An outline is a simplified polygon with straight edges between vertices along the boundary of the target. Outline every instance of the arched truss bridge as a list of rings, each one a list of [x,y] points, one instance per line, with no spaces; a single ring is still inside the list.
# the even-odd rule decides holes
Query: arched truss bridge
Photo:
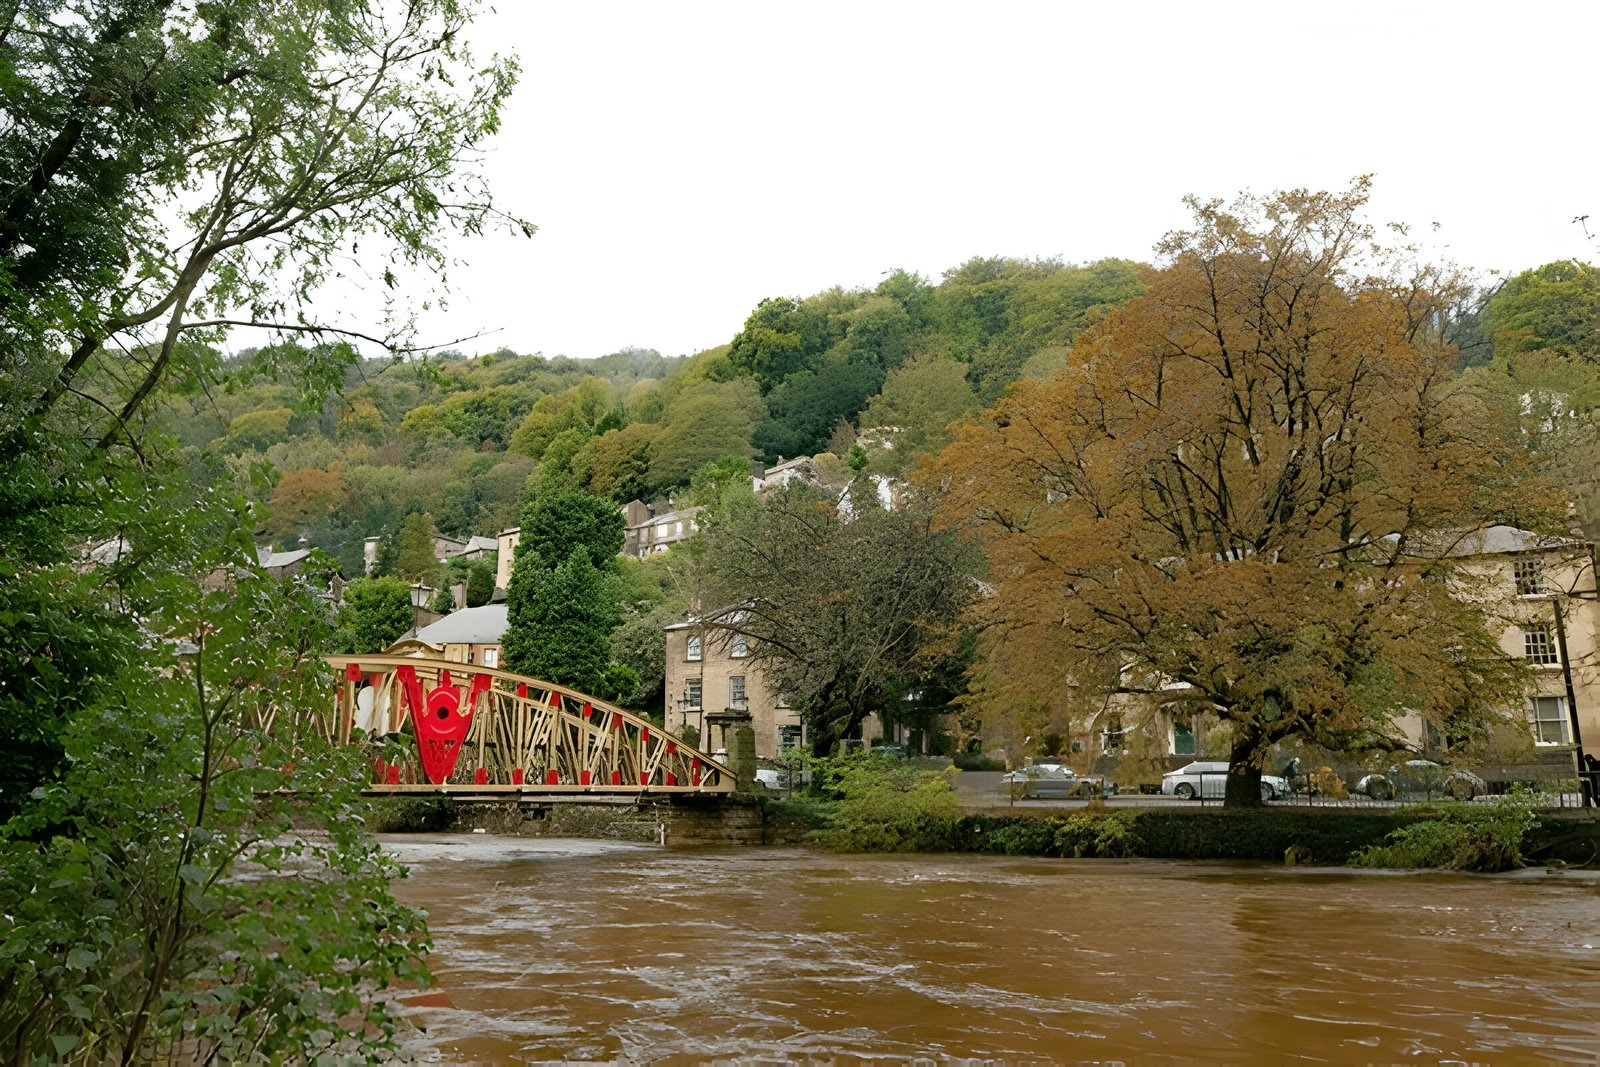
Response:
[[[456,662],[391,655],[327,656],[338,678],[332,719],[323,724],[329,737],[343,743],[370,738],[374,753],[370,791],[382,793],[459,792],[523,795],[553,794],[732,793],[736,780],[726,766],[632,713],[567,687],[495,669]]]

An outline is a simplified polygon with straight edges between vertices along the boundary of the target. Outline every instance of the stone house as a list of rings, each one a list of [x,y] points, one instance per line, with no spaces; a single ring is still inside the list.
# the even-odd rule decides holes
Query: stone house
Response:
[[[635,500],[624,506],[624,543],[620,555],[641,559],[653,554],[661,553],[694,536],[699,531],[696,519],[703,509],[694,507],[657,514],[641,501]]]
[[[773,759],[783,748],[804,746],[806,740],[799,716],[769,682],[763,669],[752,659],[745,637],[705,628],[697,618],[665,627],[665,729],[679,735],[686,726],[697,731],[700,749],[712,753],[729,748],[734,730],[749,725],[755,733],[756,756]]]
[[[774,759],[784,748],[808,746],[810,742],[797,709],[791,707],[752,655],[746,637],[707,627],[697,618],[665,627],[664,725],[669,733],[679,734],[685,726],[697,730],[701,749],[712,753],[727,748],[735,730],[748,724],[754,732],[757,758]],[[913,739],[913,732],[899,724],[886,734],[883,720],[874,713],[861,725],[860,742],[870,745],[881,738],[903,743]],[[916,739],[925,745],[926,739],[916,733]]]
[[[1507,655],[1527,660],[1531,676],[1525,705],[1508,710],[1510,722],[1523,724],[1534,764],[1571,774],[1579,739],[1588,753],[1600,752],[1600,599],[1594,544],[1577,538],[1543,536],[1508,526],[1494,526],[1463,538],[1450,554],[1466,562],[1461,594],[1490,604],[1503,626],[1498,643]],[[1088,758],[1142,754],[1176,766],[1207,753],[1207,732],[1227,730],[1208,714],[1196,714],[1180,701],[1154,706],[1130,698],[1114,700],[1090,727],[1071,734],[1072,750]],[[1418,752],[1435,748],[1439,740],[1420,716],[1405,716],[1394,722],[1397,735]]]
[[[503,637],[508,625],[508,610],[504,604],[490,604],[454,612],[424,626],[402,640],[393,651],[411,654],[419,643],[438,650],[437,655],[449,661],[493,668],[499,667]]]
[[[1489,598],[1505,623],[1499,642],[1506,655],[1523,658],[1534,672],[1524,714],[1535,747],[1546,750],[1569,750],[1581,739],[1590,752],[1600,745],[1600,587],[1597,583],[1595,544],[1574,537],[1545,537],[1509,526],[1493,526],[1466,539],[1452,554],[1468,559],[1468,571],[1477,580],[1465,595]],[[1408,724],[1408,737],[1418,739],[1421,724]]]

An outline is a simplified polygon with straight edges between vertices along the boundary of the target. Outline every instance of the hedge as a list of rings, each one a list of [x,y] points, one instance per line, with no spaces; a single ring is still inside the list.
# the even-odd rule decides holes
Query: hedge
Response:
[[[1174,811],[1131,808],[1102,814],[1079,813],[1073,816],[967,815],[947,827],[940,844],[949,850],[1044,856],[1095,855],[1095,851],[1075,852],[1101,820],[1119,820],[1129,832],[1119,840],[1134,855],[1151,858],[1194,859],[1241,859],[1283,862],[1293,848],[1298,862],[1342,866],[1353,853],[1383,841],[1388,833],[1419,818],[1415,813],[1325,810],[1297,812],[1278,808],[1259,810]]]

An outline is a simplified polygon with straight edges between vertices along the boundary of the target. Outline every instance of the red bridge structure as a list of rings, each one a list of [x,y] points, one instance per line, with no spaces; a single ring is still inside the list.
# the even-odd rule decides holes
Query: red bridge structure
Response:
[[[735,777],[726,766],[632,713],[567,687],[490,668],[442,660],[378,654],[327,657],[339,680],[328,734],[343,744],[366,738],[375,741],[370,793],[508,794],[507,799],[537,795],[723,794],[735,791]]]

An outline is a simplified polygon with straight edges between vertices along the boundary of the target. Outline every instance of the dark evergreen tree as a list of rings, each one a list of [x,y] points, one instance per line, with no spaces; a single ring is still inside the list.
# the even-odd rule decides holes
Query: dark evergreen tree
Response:
[[[467,607],[478,607],[489,603],[493,596],[495,573],[494,567],[483,561],[477,561],[472,564],[467,577],[466,602]]]
[[[333,638],[334,650],[342,653],[363,654],[382,652],[416,624],[409,586],[401,579],[393,577],[358,578],[347,586],[339,618],[339,627]]]
[[[623,520],[619,509],[613,502],[578,491],[558,491],[539,494],[524,508],[516,565],[521,568],[524,553],[535,552],[542,558],[544,569],[552,569],[566,559],[572,546],[584,547],[593,567],[608,572],[623,545]]]
[[[564,561],[552,571],[545,567],[543,557],[525,545],[519,553],[508,593],[508,626],[502,645],[506,669],[604,697],[611,691],[611,635],[621,621],[611,582],[594,565],[583,545],[575,544]]]

